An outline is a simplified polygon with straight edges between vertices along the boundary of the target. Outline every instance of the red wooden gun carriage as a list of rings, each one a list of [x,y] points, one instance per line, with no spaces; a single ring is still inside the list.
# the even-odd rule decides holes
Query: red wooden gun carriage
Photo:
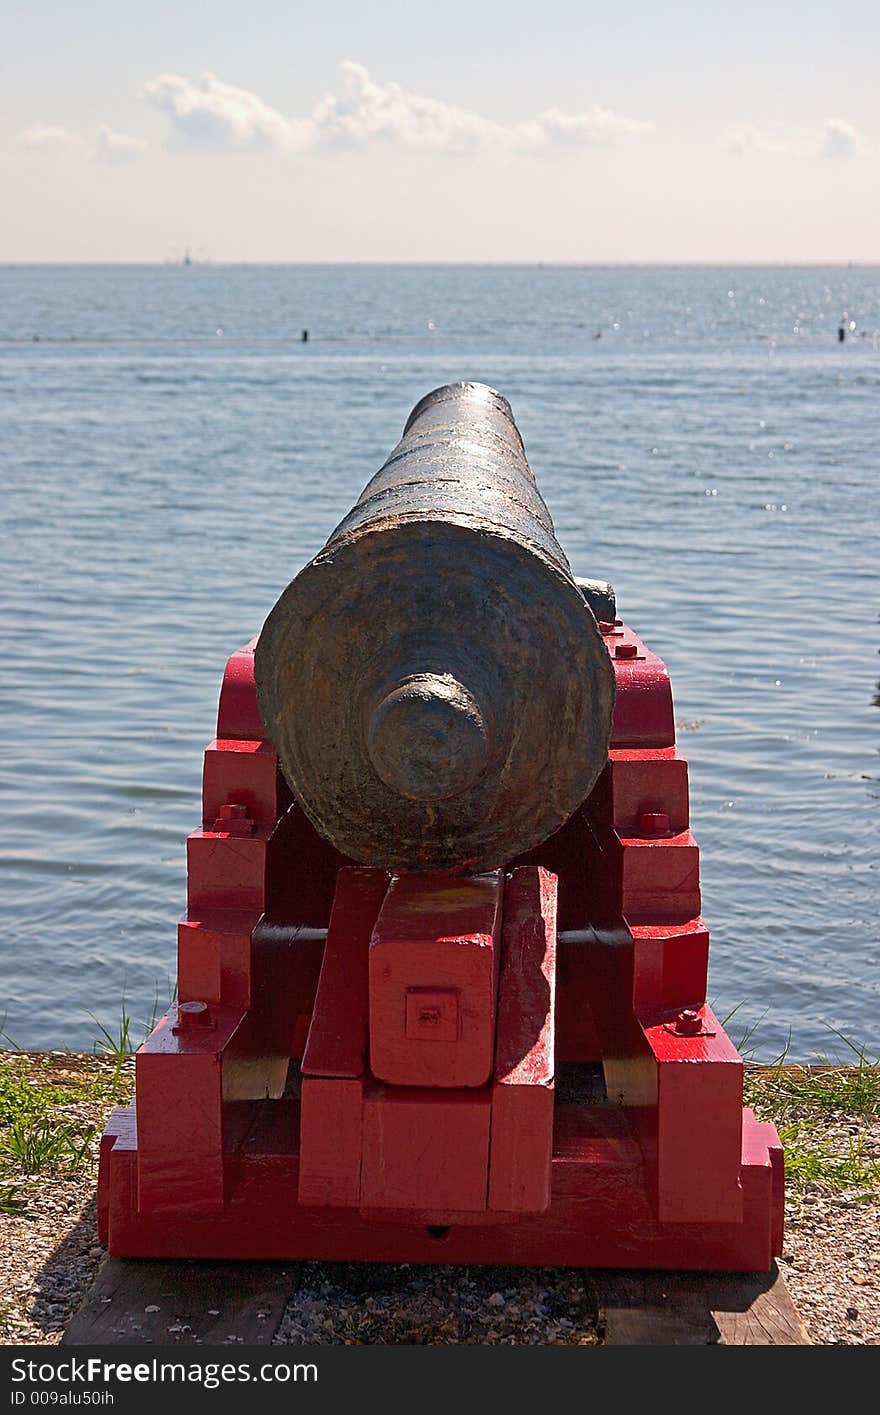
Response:
[[[663,664],[616,615],[611,589],[572,578],[505,399],[479,384],[436,389],[414,408],[401,442],[322,551],[285,590],[258,639],[230,657],[221,688],[217,735],[205,752],[202,827],[188,839],[188,909],[179,929],[178,1002],[136,1054],[136,1103],[114,1112],[103,1138],[99,1190],[101,1239],[119,1256],[345,1259],[764,1271],[782,1248],[783,1156],[775,1129],[742,1107],[743,1062],[705,1001],[709,935],[700,915],[699,850],[689,830],[687,764],[676,748],[670,680]]]

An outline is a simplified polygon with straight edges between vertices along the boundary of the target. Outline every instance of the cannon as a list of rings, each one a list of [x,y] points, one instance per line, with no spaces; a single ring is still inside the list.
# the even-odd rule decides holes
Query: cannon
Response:
[[[118,1256],[347,1259],[765,1271],[782,1246],[783,1155],[775,1129],[743,1107],[743,1062],[705,1000],[709,937],[700,913],[699,852],[689,828],[687,764],[676,747],[670,681],[663,663],[618,617],[610,585],[573,576],[536,483],[507,399],[479,383],[436,388],[413,408],[398,444],[322,549],[285,588],[256,639],[230,655],[221,689],[216,737],[205,751],[201,826],[187,841],[187,910],[178,932],[178,1000],[136,1054],[136,1102],[112,1113],[101,1143],[99,1237]]]
[[[402,439],[318,556],[298,574],[269,615],[254,652],[260,714],[297,800],[319,833],[347,856],[365,864],[408,869],[500,866],[550,836],[587,797],[607,759],[615,678],[600,632],[559,545],[506,398],[480,384],[457,384],[433,391],[412,410]]]

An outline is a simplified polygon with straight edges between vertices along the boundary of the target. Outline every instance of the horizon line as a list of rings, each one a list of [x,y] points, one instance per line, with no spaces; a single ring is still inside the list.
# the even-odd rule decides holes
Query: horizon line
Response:
[[[61,258],[42,260],[30,260],[0,257],[0,267],[75,266],[164,266],[189,268],[203,266],[428,266],[531,267],[536,270],[548,266],[577,270],[610,267],[661,269],[678,266],[702,266],[708,269],[725,266],[753,267],[758,266],[839,266],[845,268],[852,266],[880,267],[880,255],[875,259],[834,258],[791,260],[752,259],[586,260],[520,259],[503,260],[458,259],[368,259],[294,260],[215,258],[211,256],[192,256],[190,262],[176,256],[161,256],[149,259],[91,259]]]
[[[106,267],[135,268],[223,268],[234,267],[329,268],[350,267],[383,268],[391,267],[422,268],[429,267],[462,268],[654,269],[695,268],[815,268],[819,267],[860,268],[880,268],[880,257],[873,259],[834,258],[787,260],[742,259],[616,260],[571,261],[546,259],[521,260],[437,259],[316,260],[306,259],[301,260],[193,258],[188,265],[183,259],[166,257],[151,259],[69,259],[31,260],[0,257],[0,269],[33,268],[102,268]]]

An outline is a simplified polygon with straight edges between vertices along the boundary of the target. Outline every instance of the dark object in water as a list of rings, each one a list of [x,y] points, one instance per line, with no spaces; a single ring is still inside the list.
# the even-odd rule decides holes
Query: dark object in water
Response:
[[[463,382],[436,389],[415,405],[400,442],[324,547],[285,590],[265,623],[255,655],[257,689],[264,728],[278,751],[285,776],[313,825],[346,856],[361,863],[411,869],[464,867],[474,871],[504,864],[548,837],[585,800],[607,759],[615,679],[606,645],[557,541],[506,398],[484,385]]]
[[[838,331],[838,342],[844,342],[846,335],[845,323],[841,322]]]
[[[303,329],[301,336],[301,342],[308,342],[309,338],[309,333],[308,329]]]

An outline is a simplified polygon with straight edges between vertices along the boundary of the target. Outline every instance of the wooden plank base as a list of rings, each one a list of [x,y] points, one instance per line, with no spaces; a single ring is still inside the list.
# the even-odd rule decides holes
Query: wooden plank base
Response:
[[[594,1292],[602,1340],[605,1345],[804,1345],[813,1344],[796,1311],[775,1261],[769,1273],[758,1274],[592,1271],[586,1277]]]
[[[106,1258],[84,1305],[73,1318],[62,1339],[65,1345],[271,1345],[299,1276],[297,1263],[172,1261]],[[612,1271],[584,1271],[584,1280],[595,1301],[601,1340],[606,1345],[812,1345],[792,1303],[776,1264],[768,1274],[739,1274]]]
[[[128,1345],[271,1345],[296,1280],[296,1263],[175,1261],[119,1259],[107,1256],[102,1262],[87,1300],[70,1321],[61,1344],[99,1346]]]

